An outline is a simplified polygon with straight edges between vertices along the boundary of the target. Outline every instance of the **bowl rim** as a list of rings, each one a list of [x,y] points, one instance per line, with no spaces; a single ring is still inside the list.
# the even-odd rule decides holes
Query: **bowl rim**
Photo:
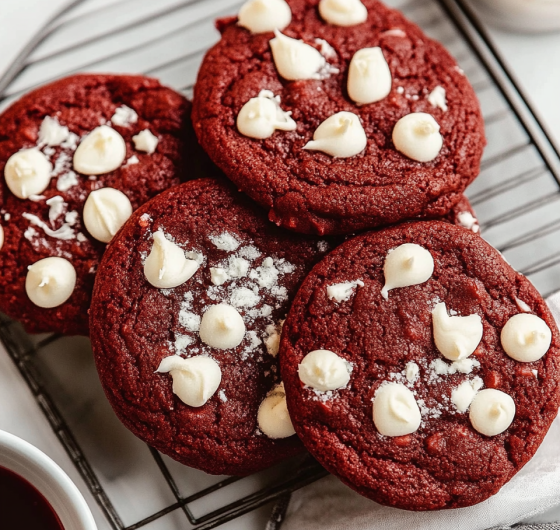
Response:
[[[35,487],[47,500],[51,505],[63,524],[64,530],[97,530],[97,526],[89,507],[79,489],[61,467],[42,451],[25,440],[5,431],[0,430],[0,466],[10,470],[23,478]]]

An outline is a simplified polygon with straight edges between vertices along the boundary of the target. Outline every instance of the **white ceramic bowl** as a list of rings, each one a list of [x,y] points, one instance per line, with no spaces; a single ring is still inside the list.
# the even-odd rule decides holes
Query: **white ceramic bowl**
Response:
[[[34,486],[47,500],[57,514],[65,530],[98,530],[95,522],[86,502],[76,486],[60,467],[44,453],[29,443],[7,432],[0,431],[0,466],[8,469],[21,476]]]
[[[560,0],[471,0],[480,10],[486,19],[494,24],[511,30],[525,32],[535,33],[552,31],[560,29]]]

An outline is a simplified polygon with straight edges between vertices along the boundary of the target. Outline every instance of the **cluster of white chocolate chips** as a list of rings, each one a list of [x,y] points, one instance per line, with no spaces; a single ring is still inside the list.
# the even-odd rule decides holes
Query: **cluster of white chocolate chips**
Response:
[[[244,287],[239,287],[239,281],[245,278],[256,280],[260,288],[269,290],[271,295],[285,296],[281,288],[274,289],[279,272],[272,257],[264,258],[260,267],[251,269],[251,261],[242,257],[231,256],[226,263],[215,264],[220,266],[208,267],[213,287],[209,288],[208,294],[217,289],[227,288],[227,283],[234,284],[228,303],[225,299],[204,309],[201,316],[188,312],[178,317],[190,332],[187,344],[192,344],[192,334],[197,332],[201,342],[212,349],[225,350],[237,348],[248,336],[258,347],[264,345],[271,355],[276,356],[280,336],[277,326],[269,323],[264,340],[256,336],[254,331],[247,331],[244,318],[238,309],[256,304],[257,296],[247,280]],[[170,374],[173,381],[172,389],[179,399],[191,407],[201,407],[217,392],[221,383],[222,373],[219,364],[210,357],[212,350],[185,358],[178,353],[162,360],[156,372]],[[157,289],[173,289],[192,279],[206,258],[193,251],[186,251],[160,228],[152,233],[153,241],[151,249],[144,262],[144,274],[147,281]],[[261,432],[272,439],[289,437],[295,433],[287,408],[284,388],[282,382],[272,388],[260,405],[257,416],[257,422]],[[238,249],[240,243],[235,236],[227,232],[209,236],[210,243],[230,254]],[[243,255],[260,256],[260,252],[253,246]],[[295,269],[292,265],[284,261],[284,270],[287,274]],[[271,311],[260,310],[260,315],[271,319]],[[220,390],[220,399],[228,399]]]
[[[469,359],[482,340],[484,331],[482,319],[477,313],[461,317],[453,310],[448,310],[444,301],[436,304],[432,312],[433,337],[436,348],[444,358],[454,363],[448,368],[448,373],[462,372],[469,373],[473,366],[479,366],[478,361]],[[513,399],[507,393],[491,388],[482,390],[483,383],[480,377],[465,381],[452,391],[451,400],[460,414],[469,411],[469,419],[475,430],[487,436],[495,436],[505,431],[513,421],[516,409]],[[410,434],[418,430],[422,421],[421,408],[412,390],[402,383],[393,381],[384,381],[377,390],[373,402],[373,421],[380,435],[393,437]],[[550,329],[542,319],[531,313],[519,313],[508,320],[501,332],[501,345],[507,355],[518,362],[529,363],[537,361],[545,355],[550,347],[552,335]],[[388,300],[390,290],[422,284],[430,279],[434,270],[434,261],[431,252],[417,244],[407,243],[389,251],[384,264],[385,284],[380,293],[384,299]],[[346,388],[351,378],[352,367],[348,362],[334,352],[327,350],[315,350],[305,355],[298,369],[299,377],[302,383],[317,393],[331,392]],[[327,296],[338,303],[350,300],[354,289],[364,286],[364,281],[358,280],[327,286]],[[406,377],[411,384],[418,379],[419,367],[413,362],[407,364]]]
[[[76,172],[93,180],[122,166],[126,157],[126,143],[118,131],[106,124],[101,125],[80,139],[56,118],[46,116],[41,124],[36,147],[22,149],[11,156],[5,165],[4,174],[7,186],[18,199],[36,201],[46,200],[41,194],[48,188],[53,177],[58,176],[57,191],[64,192],[78,183]],[[39,261],[29,266],[25,286],[28,297],[37,307],[50,308],[59,306],[69,299],[76,285],[76,271],[69,259],[53,256]],[[85,201],[83,213],[83,224],[93,238],[105,243],[110,241],[132,213],[132,206],[126,194],[114,188],[104,187],[91,192]],[[78,219],[78,212],[66,212],[63,225],[55,230],[53,226],[66,207],[63,197],[58,195],[45,201],[49,209],[49,221],[51,226],[35,215],[24,212],[23,216],[32,226],[25,233],[25,237],[31,240],[37,233],[34,227],[41,228],[48,237],[64,240],[77,239],[79,243],[86,240],[84,234],[75,232],[73,228]],[[133,137],[136,150],[152,154],[157,149],[158,139],[148,128]],[[113,125],[128,127],[138,121],[138,114],[132,109],[123,105],[116,109],[111,121]],[[54,167],[50,159],[56,152],[54,148],[60,148]],[[63,173],[65,161],[71,161],[72,168]],[[4,241],[4,229],[0,226],[0,249]],[[134,155],[128,160],[127,165],[140,162]]]
[[[280,76],[289,81],[327,78],[340,72],[326,61],[336,53],[332,47],[322,39],[316,39],[315,44],[321,44],[322,51],[307,43],[284,35],[281,31],[290,24],[292,16],[289,5],[283,0],[248,0],[239,11],[239,25],[254,33],[274,32],[275,36],[269,43],[276,68]],[[354,55],[349,65],[347,88],[349,97],[359,106],[375,103],[384,99],[390,94],[392,86],[392,74],[381,47],[359,49]],[[319,151],[336,158],[348,158],[360,154],[367,147],[367,137],[359,116],[352,112],[343,111],[334,114],[321,123],[303,149]],[[431,114],[416,112],[402,117],[393,128],[393,141],[395,148],[410,159],[421,162],[429,162],[437,157],[443,144],[439,125]],[[298,125],[291,117],[291,113],[282,110],[280,98],[268,90],[262,90],[257,96],[249,100],[242,108],[237,117],[237,126],[240,133],[248,137],[261,140],[271,137],[277,131],[295,131]],[[366,22],[368,14],[367,10],[360,0],[321,0],[318,7],[319,13],[327,23],[338,26],[352,26]],[[432,106],[447,110],[444,88],[437,86],[427,98]]]

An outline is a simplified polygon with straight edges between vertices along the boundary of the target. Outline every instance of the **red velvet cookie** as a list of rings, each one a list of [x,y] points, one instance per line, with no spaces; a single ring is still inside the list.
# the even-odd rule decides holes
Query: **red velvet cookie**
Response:
[[[190,103],[178,93],[160,85],[157,80],[139,76],[77,75],[58,81],[29,93],[0,115],[0,171],[3,176],[0,188],[0,224],[5,238],[0,253],[0,310],[21,321],[29,332],[58,332],[66,334],[88,334],[87,314],[96,270],[105,246],[103,234],[116,230],[131,211],[162,191],[185,180],[186,149],[194,140],[190,128]],[[114,191],[97,193],[91,201],[91,226],[84,222],[84,205],[93,192],[108,188]],[[29,266],[53,256],[66,261],[51,260],[43,267],[34,267],[33,278],[27,279]],[[33,303],[27,293],[32,291]]]
[[[319,462],[357,492],[380,503],[409,510],[427,510],[464,507],[481,502],[497,492],[533,456],[557,413],[560,400],[560,338],[553,317],[537,291],[526,278],[513,270],[490,245],[467,229],[436,221],[405,224],[354,238],[342,244],[313,269],[299,290],[283,328],[279,355],[290,414],[299,437]]]
[[[290,302],[307,273],[329,248],[328,242],[287,233],[268,222],[264,213],[225,180],[199,179],[168,190],[137,210],[108,247],[98,271],[90,313],[92,345],[101,382],[115,411],[123,423],[142,440],[178,461],[214,474],[245,475],[264,468],[303,449],[289,422],[278,371],[276,357],[281,323],[288,311]]]
[[[199,141],[217,165],[243,191],[269,210],[269,218],[279,225],[302,233],[346,233],[418,217],[431,218],[444,216],[459,200],[464,189],[477,175],[485,141],[481,112],[474,91],[451,55],[398,12],[375,0],[364,0],[366,20],[346,27],[326,22],[318,9],[319,0],[288,0],[292,22],[275,36],[273,32],[253,33],[245,27],[270,14],[262,6],[239,21],[235,18],[217,21],[223,38],[205,56],[194,92],[193,121]],[[283,27],[288,19],[283,13],[275,22]]]

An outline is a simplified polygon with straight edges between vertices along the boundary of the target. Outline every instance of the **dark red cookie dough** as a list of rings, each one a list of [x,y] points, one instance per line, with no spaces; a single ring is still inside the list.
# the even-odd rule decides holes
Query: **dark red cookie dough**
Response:
[[[161,86],[157,80],[139,76],[95,75],[77,75],[58,81],[29,93],[6,110],[0,117],[0,173],[2,180],[0,187],[0,221],[6,238],[0,253],[0,310],[23,323],[28,332],[57,332],[65,334],[88,334],[88,310],[96,269],[105,246],[87,233],[82,221],[83,204],[91,191],[104,187],[112,187],[126,193],[134,209],[162,191],[185,180],[190,170],[184,162],[193,141],[190,122],[190,104],[183,96],[168,88]],[[55,169],[53,178],[39,201],[18,199],[10,192],[3,177],[6,160],[20,149],[36,147],[40,127],[45,117],[55,118],[80,138],[111,119],[117,108],[123,105],[132,108],[138,115],[138,122],[125,127],[112,125],[124,138],[127,151],[125,161],[121,167],[109,173],[93,177],[76,174],[77,183],[62,191],[56,187],[72,170],[72,158],[75,148],[45,148]],[[41,309],[30,301],[25,290],[25,280],[28,266],[44,258],[53,256],[63,257],[72,263],[77,272],[77,282],[73,294],[65,303],[52,309]],[[43,229],[32,225],[22,214],[27,213],[36,216],[54,230],[64,224],[66,212],[77,212],[77,219],[72,228],[75,234],[82,233],[84,237],[62,240],[46,235]],[[156,151],[151,155],[135,149],[132,137],[147,128],[160,139]],[[50,224],[47,200],[55,196],[62,197],[66,206],[54,222]],[[126,163],[133,155],[138,159],[138,163]]]
[[[237,192],[227,180],[199,179],[168,190],[137,210],[109,246],[98,271],[90,313],[92,344],[99,374],[106,393],[117,415],[132,432],[152,446],[185,464],[215,474],[245,475],[264,468],[303,449],[296,435],[275,441],[257,431],[257,411],[265,396],[279,380],[276,357],[268,353],[261,339],[267,336],[266,328],[285,318],[291,300],[305,276],[330,246],[327,242],[286,232],[269,223],[264,212],[245,196]],[[172,393],[172,377],[166,373],[154,373],[164,358],[176,354],[175,341],[182,336],[188,336],[191,342],[181,354],[190,357],[207,353],[221,366],[222,378],[219,388],[206,404],[199,408],[191,408]],[[185,311],[201,316],[213,304],[229,303],[235,289],[248,288],[260,298],[253,306],[237,307],[246,324],[246,336],[238,347],[225,350],[210,348],[201,341],[198,332],[185,328]],[[201,253],[206,259],[190,280],[171,290],[160,290],[148,284],[143,271],[143,259],[151,250],[153,242],[152,233],[161,228],[183,248]],[[247,276],[232,279],[219,288],[211,282],[210,268],[236,256],[245,256],[250,265]],[[254,275],[267,257],[271,257],[279,272],[277,284],[259,287]],[[241,245],[234,251],[219,250],[209,238],[223,233],[231,234]],[[265,305],[270,307],[270,315],[266,316]]]
[[[280,351],[281,372],[287,393],[289,411],[298,434],[308,449],[322,465],[356,491],[382,504],[410,510],[428,510],[469,506],[482,501],[494,494],[523,467],[536,451],[557,413],[560,400],[560,338],[552,316],[542,298],[527,279],[512,269],[488,243],[468,230],[437,221],[407,224],[360,236],[344,243],[313,269],[298,292],[283,329]],[[483,338],[472,356],[481,364],[468,375],[460,373],[437,375],[429,366],[432,361],[443,358],[434,345],[431,310],[439,300],[461,315],[478,314],[483,319]],[[423,400],[421,427],[414,433],[399,437],[380,436],[372,420],[372,399],[381,384],[403,371],[410,360],[420,367],[419,378],[410,386],[417,400]],[[494,388],[511,395],[517,408],[513,422],[503,433],[492,437],[483,436],[472,427],[468,413],[461,413],[449,402],[452,389],[475,376],[482,378],[485,388]],[[552,331],[552,346],[541,360],[530,363],[516,362],[505,354],[500,341],[501,330],[511,316],[522,313],[522,302],[528,305],[530,311],[543,319]],[[298,378],[298,366],[306,354],[319,348],[331,350],[354,365],[347,388],[334,392],[331,399],[320,400]],[[436,265],[432,277],[423,284],[391,290],[387,301],[379,293],[385,283],[383,268],[388,251],[406,243],[415,243],[430,251]],[[327,297],[326,286],[358,279],[364,283],[347,302],[337,303]]]
[[[271,33],[253,35],[237,24],[235,18],[217,21],[223,38],[205,56],[194,91],[193,122],[200,142],[213,160],[239,188],[269,210],[269,218],[281,226],[304,233],[346,233],[417,217],[442,217],[458,202],[463,191],[477,175],[485,141],[482,116],[474,91],[450,54],[438,43],[426,37],[417,26],[406,20],[400,12],[388,8],[376,0],[363,0],[369,13],[366,23],[344,28],[330,25],[322,21],[317,8],[318,0],[289,0],[293,21],[282,33],[317,47],[316,39],[324,39],[336,50],[337,58],[327,60],[341,72],[324,80],[286,81],[278,76],[268,42],[275,36]],[[392,90],[388,97],[376,103],[358,106],[349,99],[346,88],[348,64],[358,49],[381,46],[393,76]],[[325,119],[340,111],[349,111],[360,115],[368,140],[366,151],[352,158],[336,159],[320,152],[302,149]],[[392,132],[397,120],[412,112],[428,112],[439,123],[444,140],[443,148],[435,160],[427,163],[415,162],[396,151],[392,141]],[[281,97],[282,110],[291,111],[298,130],[291,132],[279,132],[265,140],[250,139],[237,132],[236,119],[244,104],[266,89]],[[437,85],[446,90],[448,112],[433,107],[426,98]]]

